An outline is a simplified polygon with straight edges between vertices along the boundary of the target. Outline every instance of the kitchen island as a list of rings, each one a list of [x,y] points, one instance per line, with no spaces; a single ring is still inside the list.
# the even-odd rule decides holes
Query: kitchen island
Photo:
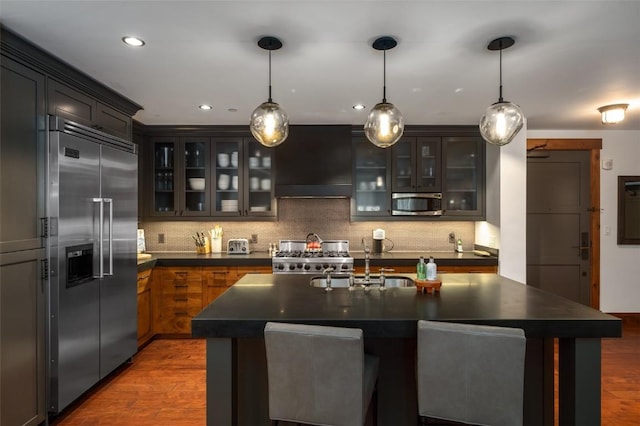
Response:
[[[263,331],[266,321],[274,321],[361,328],[364,332],[365,350],[380,357],[380,369],[378,385],[378,425],[416,425],[415,357],[417,321],[423,319],[524,328],[527,339],[525,386],[525,425],[553,425],[553,338],[559,338],[560,425],[600,425],[600,339],[604,337],[621,337],[622,327],[619,319],[565,299],[493,274],[440,274],[443,284],[441,292],[433,294],[419,293],[413,288],[390,288],[383,292],[373,289],[369,292],[339,288],[329,292],[309,286],[309,275],[286,275],[248,274],[192,319],[192,335],[207,339],[207,424],[212,425],[268,425],[267,381]]]

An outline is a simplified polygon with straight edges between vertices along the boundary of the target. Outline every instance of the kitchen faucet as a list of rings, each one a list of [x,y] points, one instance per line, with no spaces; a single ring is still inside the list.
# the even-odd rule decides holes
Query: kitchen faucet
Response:
[[[364,249],[365,257],[365,270],[364,272],[365,276],[364,281],[365,279],[365,283],[369,283],[370,279],[370,248],[366,246],[365,240],[366,239],[362,238],[362,245]]]
[[[328,291],[326,292],[332,291],[331,282],[331,273],[336,269],[332,266],[330,266],[325,269],[324,270],[322,274],[326,276],[325,281],[326,279],[326,284],[325,291]]]

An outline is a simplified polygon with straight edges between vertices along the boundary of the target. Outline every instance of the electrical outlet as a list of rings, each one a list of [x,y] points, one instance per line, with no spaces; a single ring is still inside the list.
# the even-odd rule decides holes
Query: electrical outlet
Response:
[[[455,238],[455,234],[454,232],[450,232],[448,236],[448,239],[449,243],[455,244],[456,240]]]
[[[258,235],[256,234],[251,234],[251,243],[258,243]]]
[[[163,233],[159,233],[158,236],[158,243],[160,244],[164,244],[165,242],[165,234]]]

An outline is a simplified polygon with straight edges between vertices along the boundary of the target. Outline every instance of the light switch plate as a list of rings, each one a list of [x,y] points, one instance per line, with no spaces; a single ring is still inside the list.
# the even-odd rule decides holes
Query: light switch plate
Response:
[[[602,162],[602,169],[607,170],[612,170],[613,168],[613,159],[603,159]]]

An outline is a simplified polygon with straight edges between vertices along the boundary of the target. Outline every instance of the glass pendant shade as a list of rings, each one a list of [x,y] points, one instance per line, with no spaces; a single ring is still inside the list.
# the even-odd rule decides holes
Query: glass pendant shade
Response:
[[[288,136],[289,126],[289,121],[287,113],[277,103],[272,101],[271,70],[271,51],[282,48],[282,42],[277,38],[270,36],[264,36],[258,42],[258,46],[263,49],[269,51],[269,71],[268,78],[269,82],[268,91],[268,100],[259,105],[253,112],[250,119],[250,130],[255,139],[261,144],[266,147],[274,147],[279,145],[286,140]]]
[[[479,127],[482,137],[489,143],[500,146],[510,143],[523,126],[524,116],[519,106],[510,102],[497,102],[487,108],[486,112],[481,118]]]
[[[289,124],[289,120],[286,112],[276,102],[264,102],[253,111],[250,121],[250,129],[252,134],[258,142],[267,147],[275,147],[285,141],[288,136]]]
[[[390,147],[400,139],[403,133],[404,127],[404,120],[399,110],[391,103],[383,102],[375,105],[369,114],[366,122],[364,126],[364,131],[367,138],[370,142],[379,147],[384,148]]]

